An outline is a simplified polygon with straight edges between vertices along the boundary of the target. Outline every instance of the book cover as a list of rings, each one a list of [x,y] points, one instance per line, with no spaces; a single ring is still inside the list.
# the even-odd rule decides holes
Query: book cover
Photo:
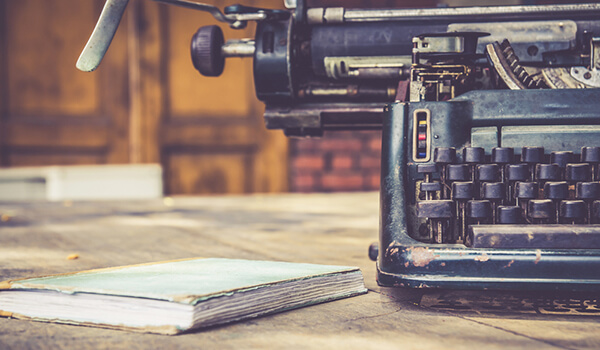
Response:
[[[351,267],[250,260],[209,258],[205,259],[192,259],[126,266],[0,282],[0,316],[42,321],[94,326],[166,334],[176,334],[192,329],[226,323],[361,294],[367,292],[359,268]]]

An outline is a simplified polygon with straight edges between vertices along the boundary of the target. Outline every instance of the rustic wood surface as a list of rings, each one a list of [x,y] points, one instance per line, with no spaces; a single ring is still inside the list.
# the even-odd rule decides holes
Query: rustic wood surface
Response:
[[[272,195],[232,196],[166,199],[162,201],[126,202],[0,203],[0,280],[105,267],[192,257],[223,257],[360,266],[370,293],[365,295],[176,336],[166,336],[0,318],[0,349],[75,348],[79,349],[194,348],[236,349],[241,348],[358,348],[363,349],[412,348],[419,349],[442,348],[454,349],[469,348],[561,348],[565,349],[600,348],[600,328],[596,298],[578,295],[551,296],[539,293],[420,290],[381,288],[375,283],[375,265],[367,257],[367,245],[377,240],[378,212],[378,196],[375,192],[350,194]],[[533,307],[522,300],[549,300],[554,307]],[[578,312],[577,301],[586,298],[585,306]],[[67,260],[70,254],[79,254],[79,259]]]

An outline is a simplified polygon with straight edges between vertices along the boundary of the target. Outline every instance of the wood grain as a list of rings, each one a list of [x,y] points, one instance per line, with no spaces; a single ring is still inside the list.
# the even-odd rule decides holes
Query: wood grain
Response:
[[[375,263],[367,259],[367,246],[378,239],[378,193],[373,193],[336,194],[175,197],[168,201],[33,203],[0,203],[0,214],[11,218],[0,222],[0,280],[115,266],[192,257],[220,257],[359,266],[363,273],[369,294],[173,337],[0,318],[0,348],[146,349],[151,348],[291,349],[507,349],[597,349],[600,345],[600,322],[593,316],[578,317],[554,315],[493,313],[465,313],[432,309],[421,305],[422,298],[430,294],[437,295],[445,291],[381,288],[375,282]],[[453,291],[468,297],[479,296],[478,300],[486,300],[490,291]],[[67,260],[68,255],[79,254],[77,260]]]

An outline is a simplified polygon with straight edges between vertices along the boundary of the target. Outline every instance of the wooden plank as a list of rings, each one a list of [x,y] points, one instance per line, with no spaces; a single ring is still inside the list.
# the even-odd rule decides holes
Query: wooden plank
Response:
[[[186,146],[202,146],[215,148],[220,146],[249,147],[251,150],[257,141],[254,131],[249,127],[247,123],[238,124],[232,123],[225,125],[218,125],[190,123],[166,123],[163,127],[163,147]]]
[[[7,55],[8,75],[7,86],[10,100],[9,114],[49,114],[87,117],[95,113],[100,105],[98,94],[98,75],[87,75],[76,70],[75,63],[82,47],[85,43],[90,32],[81,28],[88,28],[97,20],[93,2],[72,0],[66,1],[50,1],[22,0],[6,2],[8,16],[7,21],[8,37],[6,51],[1,54]]]
[[[247,155],[238,153],[226,154],[221,153],[211,154],[169,153],[166,162],[168,169],[166,174],[167,184],[167,192],[171,194],[185,194],[204,193],[208,194],[241,193],[250,192],[249,184],[250,176],[247,172],[249,159]]]
[[[104,123],[100,120],[93,124],[87,123],[70,123],[64,119],[59,121],[55,120],[46,120],[43,125],[37,120],[27,120],[23,121],[17,120],[11,120],[4,122],[3,127],[6,131],[4,143],[6,147],[29,147],[52,148],[68,147],[91,148],[106,148],[108,145],[109,126]]]
[[[367,295],[346,299],[172,337],[0,318],[0,348],[69,348],[86,349],[109,348],[197,348],[199,343],[204,348],[235,349],[246,348],[359,349],[417,349],[597,348],[600,340],[600,323],[595,316],[572,317],[539,315],[487,316],[435,310],[419,306],[419,300],[429,291],[378,287],[375,280],[375,263],[367,259],[367,245],[377,239],[378,213],[378,193],[337,194],[174,197],[165,203],[161,201],[40,203],[30,204],[0,203],[0,212],[5,218],[0,224],[0,279],[24,277],[146,262],[203,256],[360,266],[370,291]],[[475,291],[469,293],[480,294],[483,301],[489,292]],[[73,252],[80,256],[75,260],[66,259]]]
[[[3,120],[7,114],[8,104],[8,88],[6,83],[8,78],[7,75],[7,62],[6,57],[7,47],[6,43],[7,31],[6,16],[7,18],[6,5],[4,0],[0,0],[0,167],[7,165],[7,158],[5,153],[4,138],[5,140],[6,131],[3,125]]]

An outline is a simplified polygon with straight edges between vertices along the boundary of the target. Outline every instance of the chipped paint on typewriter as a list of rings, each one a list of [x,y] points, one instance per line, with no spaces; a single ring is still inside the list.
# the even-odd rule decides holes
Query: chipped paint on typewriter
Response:
[[[600,290],[600,58],[600,4],[531,5],[417,9],[384,9],[308,8],[305,0],[285,0],[286,10],[261,9],[239,5],[229,6],[222,12],[214,6],[181,0],[156,0],[211,13],[215,19],[235,29],[245,28],[248,21],[257,22],[255,37],[226,41],[219,26],[202,26],[192,38],[191,51],[194,66],[204,76],[220,76],[228,57],[252,57],[256,95],[266,106],[264,117],[268,129],[283,129],[288,136],[321,136],[325,130],[382,129],[381,223],[379,244],[371,246],[370,257],[377,261],[378,283],[385,286],[515,289]],[[98,66],[129,0],[108,0],[98,25],[77,64],[80,69],[90,71]]]

